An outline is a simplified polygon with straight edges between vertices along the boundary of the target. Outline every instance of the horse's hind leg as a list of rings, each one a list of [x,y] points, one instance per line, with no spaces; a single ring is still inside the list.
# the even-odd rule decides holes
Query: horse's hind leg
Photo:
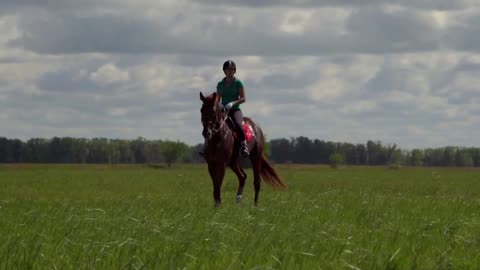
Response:
[[[243,169],[241,168],[240,163],[238,160],[237,161],[230,165],[230,167],[237,177],[239,182],[238,191],[237,189],[236,201],[237,203],[241,203],[242,199],[242,196],[245,183],[247,176]]]
[[[225,173],[225,166],[222,164],[218,164],[214,165],[209,163],[208,167],[209,173],[211,177],[213,185],[213,195],[215,203],[215,206],[219,206],[222,202],[221,197],[221,188],[223,180]]]
[[[254,202],[255,206],[257,205],[258,201],[261,183],[261,173],[260,175],[261,168],[261,164],[262,152],[257,150],[259,149],[257,147],[250,155],[250,160],[251,160],[254,177],[254,187],[255,193]]]

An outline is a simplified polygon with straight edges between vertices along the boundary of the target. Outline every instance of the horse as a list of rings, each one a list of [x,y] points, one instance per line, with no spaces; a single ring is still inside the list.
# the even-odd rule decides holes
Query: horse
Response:
[[[213,195],[215,206],[220,205],[222,201],[221,196],[221,188],[227,166],[236,174],[239,184],[236,196],[236,202],[241,204],[243,191],[247,176],[241,165],[241,160],[239,150],[239,142],[235,139],[236,135],[229,124],[228,112],[223,111],[218,101],[216,92],[205,97],[200,91],[200,99],[202,102],[201,111],[201,121],[203,126],[202,135],[205,140],[205,145],[203,155],[208,167],[208,171],[213,184]],[[255,207],[258,203],[260,188],[262,179],[269,184],[275,189],[286,189],[287,186],[274,169],[264,154],[264,137],[262,129],[250,117],[244,117],[244,127],[249,128],[251,132],[250,141],[247,137],[247,144],[250,153],[249,158],[252,165],[254,180],[254,191],[255,189],[254,201]]]

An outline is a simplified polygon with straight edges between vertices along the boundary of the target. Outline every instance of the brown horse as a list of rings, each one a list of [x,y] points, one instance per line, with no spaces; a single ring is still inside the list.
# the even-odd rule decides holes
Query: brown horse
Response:
[[[237,204],[241,202],[243,190],[247,176],[241,166],[239,151],[239,143],[235,138],[234,131],[228,126],[227,113],[222,111],[220,106],[216,100],[216,92],[206,97],[200,91],[200,98],[203,103],[201,109],[201,120],[203,127],[202,135],[205,139],[206,147],[205,145],[204,157],[208,165],[208,170],[213,183],[213,194],[215,205],[221,204],[221,187],[227,166],[231,168],[238,178],[239,184],[236,197]],[[247,140],[254,177],[254,183],[255,195],[254,199],[255,205],[257,205],[259,196],[261,178],[275,188],[286,188],[285,184],[278,175],[263,153],[264,141],[263,133],[259,126],[252,120],[248,117],[244,117],[244,122],[251,127],[253,135],[251,140]]]

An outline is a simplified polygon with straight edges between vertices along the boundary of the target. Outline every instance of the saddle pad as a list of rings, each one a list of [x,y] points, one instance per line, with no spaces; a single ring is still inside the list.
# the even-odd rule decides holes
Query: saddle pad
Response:
[[[243,121],[242,120],[242,125],[244,132],[246,141],[250,141],[255,137],[253,129],[251,126]]]

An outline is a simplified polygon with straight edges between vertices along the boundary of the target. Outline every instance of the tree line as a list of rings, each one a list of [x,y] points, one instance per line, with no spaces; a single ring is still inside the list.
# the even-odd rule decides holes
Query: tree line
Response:
[[[32,138],[25,142],[18,139],[8,139],[0,136],[0,163],[109,163],[113,164],[120,163],[142,164],[149,163],[165,163],[169,166],[175,162],[180,161],[188,163],[195,161],[187,155],[193,152],[193,148],[180,141],[160,140],[147,140],[141,137],[131,140],[101,138],[85,139],[87,138],[58,137],[54,137],[50,139],[40,138]]]
[[[134,164],[157,163],[165,163],[169,166],[175,162],[190,163],[200,163],[204,160],[197,153],[203,148],[202,144],[190,146],[180,141],[162,140],[148,140],[141,137],[130,140],[125,139],[54,137],[49,139],[41,138],[33,138],[25,141],[0,137],[0,163],[127,163]],[[368,141],[364,144],[357,144],[327,141],[300,136],[288,139],[284,138],[268,140],[266,144],[266,154],[274,163],[323,164],[368,165],[398,165],[421,166],[480,166],[480,148],[448,146],[444,147],[407,150],[402,150],[395,144],[383,144],[379,141]]]
[[[405,150],[400,149],[396,144],[383,144],[379,141],[368,140],[366,144],[355,144],[343,142],[337,142],[325,141],[317,139],[312,140],[307,137],[300,136],[288,139],[274,139],[269,142],[271,151],[270,158],[278,163],[326,164],[330,164],[333,162],[349,165],[397,165],[420,166],[456,166],[465,167],[480,166],[480,148],[472,147],[463,147],[451,146],[432,148]]]

